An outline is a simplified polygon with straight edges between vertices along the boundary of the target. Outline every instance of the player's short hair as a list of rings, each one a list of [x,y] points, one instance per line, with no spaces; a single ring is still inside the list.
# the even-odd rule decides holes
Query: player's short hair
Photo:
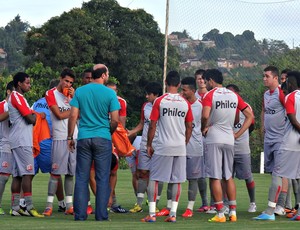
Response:
[[[72,69],[68,68],[64,68],[61,73],[61,75],[60,73],[61,78],[66,78],[64,77],[68,76],[74,79],[75,81],[75,73]]]
[[[240,90],[237,85],[233,84],[229,84],[225,87],[228,89],[228,88],[232,88],[234,92],[239,93],[240,91]]]
[[[223,77],[222,72],[217,69],[210,69],[205,72],[203,77],[208,81],[211,79],[217,83],[220,84],[224,83],[223,82]]]
[[[195,78],[191,77],[186,77],[181,80],[181,85],[188,85],[188,87],[192,90],[196,91],[197,87],[196,89],[196,82]]]
[[[294,78],[296,79],[297,84],[297,88],[300,88],[300,72],[298,71],[289,71],[287,74],[287,79]]]
[[[29,78],[29,75],[27,73],[23,72],[19,72],[15,74],[13,78],[13,84],[16,90],[17,86],[18,88],[18,84],[19,82],[23,83],[26,79],[27,78]]]
[[[170,71],[167,75],[166,78],[166,82],[168,86],[175,86],[175,87],[179,85],[180,81],[180,76],[178,72],[173,70],[174,71]]]
[[[88,73],[92,73],[93,69],[92,71],[92,68],[88,68],[86,69],[82,72],[82,73],[81,77],[84,78],[85,74]]]
[[[14,83],[15,82],[11,81],[7,84],[6,89],[6,97],[7,95],[7,90],[13,91],[15,89],[14,84]]]
[[[281,74],[286,74],[291,71],[293,70],[287,68],[285,70],[284,68],[281,72]]]
[[[264,70],[264,72],[269,71],[271,71],[273,76],[279,76],[279,71],[277,67],[271,65],[271,66],[266,67]]]
[[[150,82],[145,86],[145,90],[147,94],[151,94],[151,93],[156,96],[161,96],[162,94],[162,88],[161,84],[160,84],[157,82]]]
[[[112,87],[116,86],[118,85],[114,82],[110,80],[109,79],[105,85],[109,87],[109,86]]]
[[[199,75],[203,76],[206,71],[203,69],[200,69],[196,70],[194,76],[196,80],[197,75]]]
[[[104,66],[99,68],[98,68],[92,71],[92,78],[95,79],[99,79],[102,75],[102,74],[107,72],[107,68]]]

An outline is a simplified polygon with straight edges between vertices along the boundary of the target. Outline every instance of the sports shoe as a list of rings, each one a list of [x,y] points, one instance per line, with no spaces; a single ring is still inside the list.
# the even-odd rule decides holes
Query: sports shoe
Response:
[[[46,207],[43,213],[41,213],[45,216],[51,216],[52,214],[53,208],[49,207]]]
[[[248,212],[251,213],[252,213],[256,212],[257,208],[255,203],[253,202],[249,204]]]
[[[110,212],[117,213],[128,213],[128,210],[127,210],[123,208],[119,205],[120,206],[115,207],[111,207],[110,210]]]
[[[64,207],[60,205],[58,207],[58,212],[65,212],[66,211],[66,207]]]
[[[216,214],[217,212],[216,208],[213,206],[212,205],[208,211],[206,211],[206,214]]]
[[[291,208],[284,208],[284,210],[286,213],[287,214],[293,212],[294,213],[298,211],[294,208],[290,209]]]
[[[30,216],[30,215],[26,209],[25,211],[22,209],[20,209],[16,211],[16,210],[11,209],[10,211],[10,215],[13,216]]]
[[[88,205],[87,210],[87,215],[89,215],[93,213],[93,210],[92,205]]]
[[[187,210],[182,214],[182,217],[188,218],[193,216],[193,211],[189,209],[185,209]]]
[[[300,221],[300,215],[297,214],[295,215],[291,218],[290,219],[290,220],[295,221]]]
[[[275,207],[274,214],[277,215],[282,216],[286,215],[286,213],[283,207],[282,207],[278,205]]]
[[[144,218],[140,220],[142,221],[140,222],[156,222],[156,216],[151,216],[149,215]]]
[[[293,218],[295,215],[295,213],[291,212],[289,213],[287,213],[286,216],[288,218]]]
[[[258,216],[253,218],[253,220],[258,220],[271,221],[275,221],[275,214],[269,215],[265,213],[263,213]]]
[[[224,214],[228,215],[230,210],[229,211],[229,207],[226,205],[224,205],[225,210],[224,213]]]
[[[142,206],[141,208],[138,204],[135,204],[133,208],[129,210],[130,213],[134,213],[143,212]]]
[[[156,208],[155,212],[158,213],[160,211],[156,206]]]
[[[226,222],[226,217],[224,215],[221,217],[217,214],[212,218],[207,221],[210,222],[215,222],[222,223]]]
[[[73,215],[74,213],[74,209],[72,205],[70,208],[65,210],[64,214],[67,215]]]
[[[237,218],[236,211],[230,211],[229,216],[229,221],[232,222],[236,222],[237,220]]]
[[[35,208],[31,208],[33,209],[27,210],[30,215],[30,216],[35,217],[37,217],[40,218],[45,216],[43,214],[39,214],[37,210]]]
[[[202,206],[197,209],[198,212],[205,212],[209,210],[210,208],[211,207],[204,205],[206,206]]]
[[[163,208],[161,211],[156,214],[156,216],[168,216],[170,214],[170,210],[166,208]]]
[[[5,214],[4,210],[0,207],[0,215],[5,215]]]
[[[170,216],[168,217],[163,221],[166,222],[170,222],[175,223],[176,221],[176,217],[174,216]]]

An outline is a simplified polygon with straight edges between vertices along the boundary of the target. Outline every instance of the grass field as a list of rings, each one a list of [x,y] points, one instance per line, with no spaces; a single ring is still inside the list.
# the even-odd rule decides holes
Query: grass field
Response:
[[[211,215],[195,212],[193,217],[186,220],[180,216],[185,210],[187,203],[187,183],[184,184],[182,194],[177,213],[178,215],[176,223],[164,223],[164,217],[158,217],[156,223],[143,223],[139,220],[148,214],[148,207],[144,205],[144,212],[135,214],[128,213],[126,214],[110,214],[111,222],[98,222],[94,220],[94,215],[90,215],[87,221],[82,222],[74,221],[72,216],[66,216],[62,213],[57,213],[57,202],[54,203],[54,212],[52,217],[43,218],[21,217],[13,217],[8,215],[0,216],[0,229],[61,229],[96,229],[100,228],[115,229],[183,229],[276,229],[299,229],[300,223],[288,219],[284,217],[277,217],[276,222],[264,222],[251,220],[251,218],[257,215],[265,208],[267,203],[268,189],[271,179],[270,175],[266,175],[254,174],[256,185],[256,195],[258,212],[253,214],[247,212],[249,201],[244,181],[236,181],[237,189],[237,206],[238,221],[234,223],[227,222],[222,224],[216,223],[210,223],[206,221],[213,215]],[[135,199],[131,185],[131,175],[129,170],[119,170],[117,189],[118,202],[125,208],[129,209],[134,205]],[[47,193],[48,175],[39,173],[34,179],[33,184],[33,199],[36,209],[42,212],[45,206]],[[10,188],[11,178],[7,184],[3,199],[2,206],[4,210],[8,213],[10,206]],[[166,206],[166,184],[165,184],[159,208]],[[200,198],[198,195],[197,200],[195,205],[195,209],[200,206]],[[94,196],[91,201],[94,203]]]

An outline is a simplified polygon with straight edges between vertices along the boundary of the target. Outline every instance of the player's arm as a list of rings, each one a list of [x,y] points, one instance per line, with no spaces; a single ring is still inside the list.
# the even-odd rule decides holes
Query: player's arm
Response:
[[[186,138],[186,145],[188,143],[192,134],[192,122],[185,122],[186,130],[185,134]]]
[[[211,110],[211,107],[209,106],[204,106],[202,111],[201,126],[201,131],[203,136],[206,136],[208,129],[208,122]]]
[[[24,117],[24,118],[28,124],[32,124],[35,125],[36,121],[36,115],[34,113],[30,113],[32,114],[29,114],[25,116]]]
[[[118,125],[119,117],[119,111],[117,110],[113,111],[110,114],[111,118],[110,125],[110,133],[113,134],[113,133],[116,129]]]
[[[290,121],[294,129],[300,133],[300,124],[297,120],[296,118],[296,114],[292,113],[288,114],[287,113],[288,118]]]
[[[52,105],[50,108],[50,109],[57,119],[61,120],[69,118],[70,114],[70,110],[64,111],[60,111],[59,107],[56,105]]]
[[[68,122],[68,134],[67,138],[69,151],[73,152],[75,148],[75,143],[73,139],[73,136],[77,120],[77,119],[79,115],[79,109],[75,107],[72,106],[70,112],[70,114]]]
[[[0,116],[0,122],[1,122],[5,120],[9,117],[9,115],[8,111],[1,113]]]
[[[125,128],[126,124],[126,121],[127,117],[125,116],[119,116],[119,120],[124,128]]]
[[[141,131],[142,130],[143,130],[144,125],[144,121],[142,120],[140,120],[139,124],[134,128],[132,130],[128,130],[128,137],[130,137],[130,136],[135,134]]]
[[[245,120],[241,128],[238,132],[234,134],[235,139],[237,139],[239,137],[249,128],[253,121],[254,117],[252,112],[250,108],[248,106],[241,112],[244,114],[245,118]]]
[[[156,130],[157,122],[156,120],[151,120],[149,126],[147,141],[147,152],[149,156],[152,156],[154,151],[153,152],[152,144],[155,134]]]

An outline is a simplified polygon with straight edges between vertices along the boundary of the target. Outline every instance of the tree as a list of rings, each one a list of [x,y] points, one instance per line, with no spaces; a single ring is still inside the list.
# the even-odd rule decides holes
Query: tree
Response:
[[[207,50],[206,48],[202,57],[202,59],[209,61],[216,61],[218,59],[219,55],[219,53],[217,49],[215,48],[207,48]]]

